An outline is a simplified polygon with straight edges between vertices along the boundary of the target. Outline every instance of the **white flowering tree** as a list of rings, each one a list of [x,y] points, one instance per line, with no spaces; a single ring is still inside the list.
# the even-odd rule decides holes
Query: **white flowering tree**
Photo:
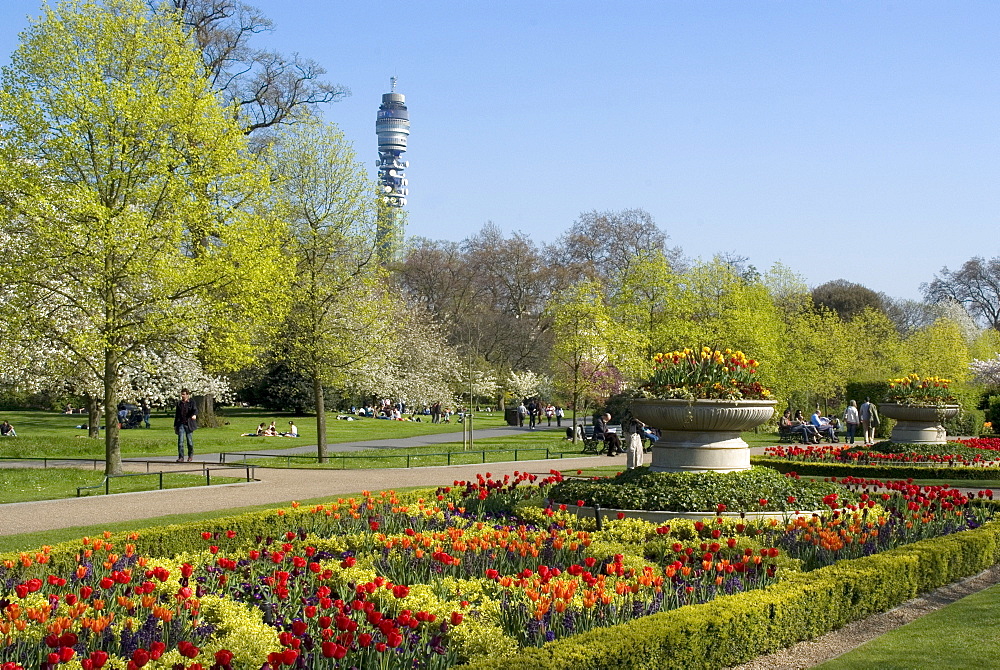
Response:
[[[970,370],[974,377],[978,382],[990,385],[1000,385],[1000,354],[994,358],[986,360],[973,359],[970,365]]]
[[[504,381],[503,390],[516,400],[541,395],[548,395],[552,388],[552,381],[551,377],[526,370],[519,372],[511,370]]]
[[[495,397],[500,387],[494,370],[481,368],[481,361],[456,360],[457,376],[454,387],[455,395],[459,398],[468,397],[470,408],[474,405],[475,398],[484,397]]]
[[[426,312],[397,303],[389,303],[385,306],[389,313],[383,316],[392,326],[391,336],[376,356],[366,359],[348,371],[348,390],[360,395],[403,400],[409,406],[415,407],[452,400],[452,389],[458,376],[456,352],[447,343],[438,325],[434,323]]]

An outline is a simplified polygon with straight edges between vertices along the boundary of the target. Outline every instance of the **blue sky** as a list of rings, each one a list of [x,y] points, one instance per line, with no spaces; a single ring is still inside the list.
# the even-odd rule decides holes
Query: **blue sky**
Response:
[[[1000,76],[1000,2],[542,2],[332,2],[324,0],[249,0],[275,21],[277,30],[260,43],[312,58],[328,69],[329,79],[352,89],[352,96],[327,108],[326,116],[343,129],[374,177],[376,109],[394,74],[411,110],[409,234],[460,241],[490,220],[506,231],[523,231],[537,241],[552,242],[582,211],[645,208],[688,256],[709,258],[718,251],[744,254],[761,270],[781,260],[812,285],[840,277],[898,297],[919,298],[919,286],[945,265],[955,269],[973,255],[997,256],[1000,209]],[[2,0],[0,10],[0,60],[5,61],[38,0]]]

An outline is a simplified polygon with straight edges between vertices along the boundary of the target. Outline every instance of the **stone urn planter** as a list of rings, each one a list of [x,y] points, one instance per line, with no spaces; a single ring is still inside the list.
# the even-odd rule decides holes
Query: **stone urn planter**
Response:
[[[946,440],[946,431],[941,422],[958,415],[959,405],[907,405],[892,403],[883,403],[876,406],[880,415],[897,420],[889,439],[894,443],[935,444],[944,444]]]
[[[650,426],[660,429],[661,437],[654,443],[650,470],[656,472],[698,472],[705,471],[730,472],[750,469],[749,447],[741,437],[741,432],[752,429],[766,422],[772,416],[777,400],[671,400],[645,399],[632,401],[632,412],[635,417]]]

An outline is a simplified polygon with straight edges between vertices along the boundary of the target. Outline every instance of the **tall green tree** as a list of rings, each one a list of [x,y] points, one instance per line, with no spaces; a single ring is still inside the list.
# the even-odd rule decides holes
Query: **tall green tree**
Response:
[[[284,129],[267,156],[275,176],[275,209],[289,224],[288,252],[295,264],[282,354],[289,365],[312,380],[316,409],[318,457],[323,462],[327,454],[324,387],[345,382],[345,371],[373,355],[390,331],[390,321],[381,307],[381,277],[376,255],[375,232],[376,220],[375,189],[345,138],[335,126],[312,119]]]
[[[274,224],[254,213],[254,199],[268,190],[267,178],[247,156],[244,135],[204,80],[201,59],[175,18],[151,14],[141,0],[70,1],[49,9],[25,31],[8,67],[3,69],[0,97],[0,190],[6,202],[1,252],[6,260],[0,278],[9,291],[12,311],[23,318],[21,335],[50,342],[64,358],[88,369],[103,389],[107,474],[120,473],[121,464],[116,407],[121,393],[123,364],[145,347],[161,351],[197,349],[203,332],[226,317],[220,298],[244,311],[257,311],[267,287],[279,287],[280,267],[274,242],[279,236]],[[245,331],[211,354],[217,367],[249,357],[251,335]]]
[[[554,343],[551,351],[553,377],[556,388],[571,400],[573,426],[577,426],[577,413],[582,401],[591,396],[611,368],[623,345],[623,333],[612,320],[606,305],[600,285],[594,280],[582,280],[556,295],[547,310],[553,325]]]

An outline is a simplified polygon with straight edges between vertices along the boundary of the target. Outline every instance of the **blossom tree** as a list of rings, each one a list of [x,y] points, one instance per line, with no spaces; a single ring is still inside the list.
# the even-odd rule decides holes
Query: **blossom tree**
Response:
[[[452,390],[460,376],[458,356],[454,349],[448,345],[440,327],[431,320],[430,315],[422,310],[394,302],[384,306],[390,313],[384,316],[392,328],[391,335],[379,350],[378,355],[364,359],[346,372],[348,390],[361,395],[403,400],[410,406],[426,405],[450,400],[453,396]]]
[[[511,394],[515,399],[531,397],[543,393],[545,389],[551,389],[552,381],[550,377],[527,370],[519,372],[511,370],[508,374],[503,386],[505,392]]]
[[[991,385],[1000,385],[1000,354],[995,357],[987,360],[973,359],[970,364],[969,368],[971,373],[978,382]]]

